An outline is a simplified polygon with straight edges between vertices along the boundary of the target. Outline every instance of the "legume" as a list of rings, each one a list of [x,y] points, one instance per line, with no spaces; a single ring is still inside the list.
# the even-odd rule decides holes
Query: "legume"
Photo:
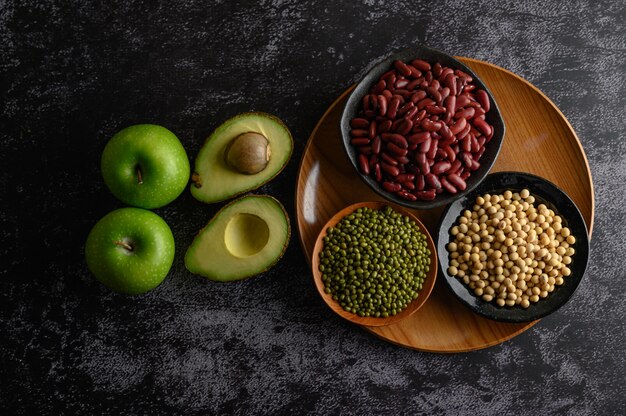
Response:
[[[477,197],[472,210],[465,210],[450,231],[453,241],[448,244],[449,262],[448,274],[462,280],[475,294],[487,302],[495,302],[499,307],[519,305],[524,309],[546,297],[564,282],[564,278],[571,275],[570,266],[574,252],[575,238],[563,223],[563,219],[544,204],[534,205],[537,199],[525,188],[518,193],[507,190],[501,195],[486,194]]]
[[[326,292],[347,311],[366,317],[389,317],[397,314],[407,307],[411,301],[417,298],[430,267],[430,251],[427,247],[427,239],[414,221],[388,207],[378,211],[363,207],[345,217],[334,227],[328,228],[327,234],[323,239],[324,245],[320,253],[320,263],[319,267]]]
[[[480,167],[480,159],[494,133],[494,128],[484,120],[491,106],[488,95],[485,90],[477,89],[470,75],[462,71],[416,59],[410,62],[395,61],[392,68],[382,75],[362,100],[357,117],[351,120],[351,142],[359,154],[359,168],[362,174],[372,176],[378,183],[398,183],[399,187],[383,187],[386,191],[408,200],[431,200],[444,191],[453,194],[465,190],[467,178]],[[414,179],[403,182],[397,181],[397,176],[405,173],[414,174]]]

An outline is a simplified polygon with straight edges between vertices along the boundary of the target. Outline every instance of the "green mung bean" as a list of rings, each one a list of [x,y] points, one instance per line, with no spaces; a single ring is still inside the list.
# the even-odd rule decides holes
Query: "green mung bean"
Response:
[[[328,228],[327,235],[323,238],[324,246],[320,254],[320,270],[326,293],[331,295],[345,310],[366,317],[386,317],[395,315],[407,307],[410,302],[418,297],[430,265],[430,251],[427,247],[427,239],[416,224],[407,217],[386,206],[383,210],[375,210],[365,207],[359,209],[345,217],[334,227]]]

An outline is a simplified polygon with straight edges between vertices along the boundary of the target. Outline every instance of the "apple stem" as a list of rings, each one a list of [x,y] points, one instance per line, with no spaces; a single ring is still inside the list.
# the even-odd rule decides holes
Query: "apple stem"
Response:
[[[143,184],[143,181],[141,169],[139,165],[136,168],[138,184],[140,185]]]
[[[124,248],[129,251],[133,251],[134,250],[133,246],[132,246],[126,242],[122,241],[116,241],[113,243]]]

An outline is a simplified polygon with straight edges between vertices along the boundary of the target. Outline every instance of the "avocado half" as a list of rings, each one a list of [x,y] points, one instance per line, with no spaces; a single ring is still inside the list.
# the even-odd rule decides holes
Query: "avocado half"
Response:
[[[290,132],[283,122],[275,116],[260,112],[250,112],[240,114],[229,119],[217,128],[208,138],[200,150],[195,161],[195,167],[192,176],[191,192],[194,197],[203,202],[210,203],[223,201],[239,194],[258,188],[276,176],[286,165],[289,160],[293,150],[293,140]],[[266,138],[269,144],[267,165],[260,172],[252,174],[240,172],[227,163],[227,153],[234,140],[247,133],[254,133],[259,134]]]
[[[290,237],[290,224],[288,215],[281,203],[273,197],[265,195],[247,195],[230,203],[220,210],[196,236],[187,251],[184,260],[186,268],[191,272],[215,281],[225,282],[239,280],[254,276],[267,270],[281,258],[287,248]]]

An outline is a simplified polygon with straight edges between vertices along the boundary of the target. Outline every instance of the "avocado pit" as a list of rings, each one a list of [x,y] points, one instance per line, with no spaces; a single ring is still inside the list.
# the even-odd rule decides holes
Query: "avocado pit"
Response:
[[[250,175],[258,173],[264,170],[270,161],[271,151],[271,147],[269,142],[266,137],[259,133],[253,132],[246,132],[234,138],[229,144],[226,150],[226,163],[233,169],[241,173]]]

